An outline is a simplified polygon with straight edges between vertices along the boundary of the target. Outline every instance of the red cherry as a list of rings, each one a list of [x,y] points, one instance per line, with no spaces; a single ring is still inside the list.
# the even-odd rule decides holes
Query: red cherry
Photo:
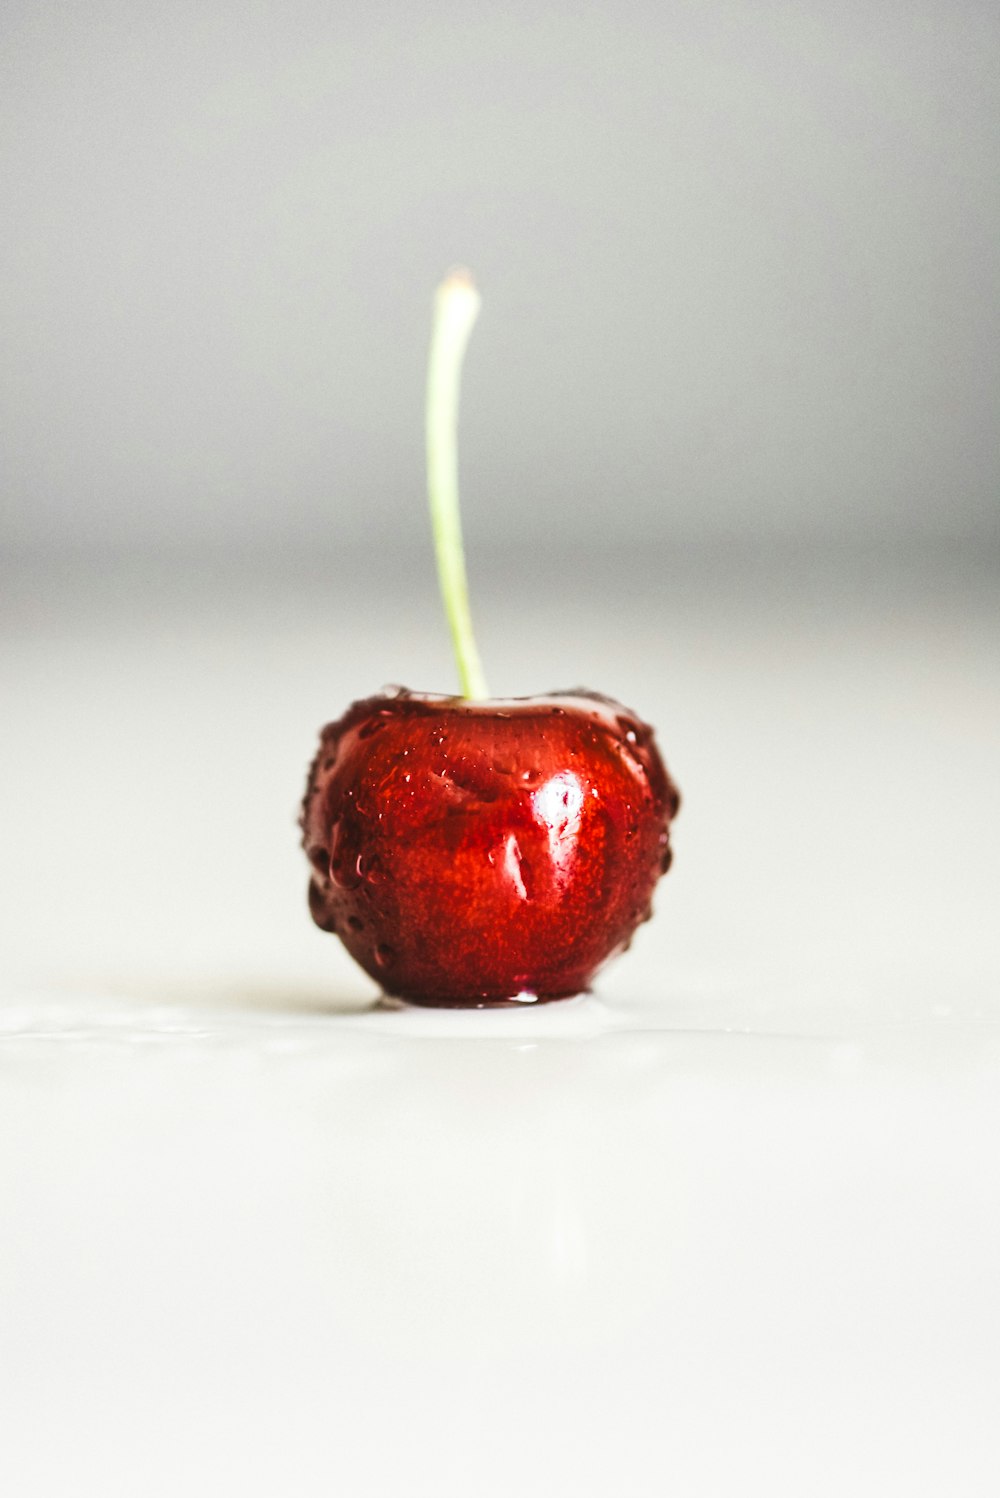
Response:
[[[616,701],[583,691],[534,698],[476,701],[399,691],[362,700],[322,731],[302,810],[303,845],[313,868],[308,901],[316,925],[338,935],[357,962],[390,994],[421,1004],[474,1005],[569,996],[587,988],[600,964],[627,946],[638,924],[650,916],[653,887],[670,862],[669,827],[680,802],[648,727]]]

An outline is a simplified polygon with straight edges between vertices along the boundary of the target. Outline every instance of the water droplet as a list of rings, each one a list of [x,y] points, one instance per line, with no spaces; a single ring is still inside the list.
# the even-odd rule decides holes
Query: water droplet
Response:
[[[617,716],[616,722],[621,735],[630,746],[643,746],[649,742],[652,732],[648,725],[642,723],[631,717]]]
[[[519,898],[526,901],[532,899],[534,879],[532,871],[520,848],[516,835],[510,834],[505,838],[503,856],[505,872]]]
[[[374,950],[374,957],[377,966],[384,969],[394,962],[396,957],[396,952],[392,947],[384,943],[378,943]]]
[[[381,714],[377,718],[367,721],[358,731],[358,739],[365,740],[371,737],[380,731],[385,727],[385,716]]]
[[[308,899],[310,913],[316,925],[321,929],[329,933],[336,934],[336,922],[333,914],[329,907],[328,894],[314,880],[310,880]]]
[[[536,769],[527,769],[521,773],[521,779],[527,786],[534,786],[540,784],[542,777],[542,772]]]
[[[358,853],[352,837],[345,827],[343,820],[337,820],[331,830],[329,876],[339,888],[347,890],[355,888],[360,881],[360,876],[357,871]]]

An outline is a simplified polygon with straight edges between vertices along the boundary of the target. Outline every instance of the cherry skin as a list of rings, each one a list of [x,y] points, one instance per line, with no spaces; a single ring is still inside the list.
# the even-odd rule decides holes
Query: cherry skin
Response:
[[[650,917],[653,886],[670,865],[670,824],[680,803],[649,728],[618,702],[582,691],[533,698],[472,701],[394,691],[356,702],[338,721],[325,726],[309,776],[301,817],[303,844],[312,868],[308,902],[316,925],[339,936],[350,953],[385,992],[416,1004],[480,1006],[527,999],[548,1000],[580,993],[607,959],[627,947],[638,924]]]

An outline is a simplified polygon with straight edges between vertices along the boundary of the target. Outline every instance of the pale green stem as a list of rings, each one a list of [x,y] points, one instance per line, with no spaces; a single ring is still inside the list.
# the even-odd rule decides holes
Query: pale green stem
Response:
[[[428,490],[439,583],[455,654],[462,697],[479,701],[489,695],[476,647],[470,615],[459,506],[457,432],[461,371],[464,353],[480,307],[480,297],[467,271],[453,271],[437,290],[428,372],[426,422]]]

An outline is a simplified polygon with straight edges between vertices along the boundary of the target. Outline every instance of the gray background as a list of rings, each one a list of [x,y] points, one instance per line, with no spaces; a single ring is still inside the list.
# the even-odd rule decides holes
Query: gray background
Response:
[[[486,298],[467,368],[462,438],[467,531],[479,555],[508,542],[540,557],[637,545],[667,565],[677,546],[791,543],[823,548],[996,543],[1000,13],[992,3],[665,3],[464,5],[272,3],[148,8],[107,0],[85,8],[21,3],[6,12],[0,79],[4,229],[0,251],[3,551],[9,565],[68,555],[99,574],[107,556],[330,558],[377,547],[428,556],[423,496],[422,397],[431,289],[452,262],[473,266]]]

